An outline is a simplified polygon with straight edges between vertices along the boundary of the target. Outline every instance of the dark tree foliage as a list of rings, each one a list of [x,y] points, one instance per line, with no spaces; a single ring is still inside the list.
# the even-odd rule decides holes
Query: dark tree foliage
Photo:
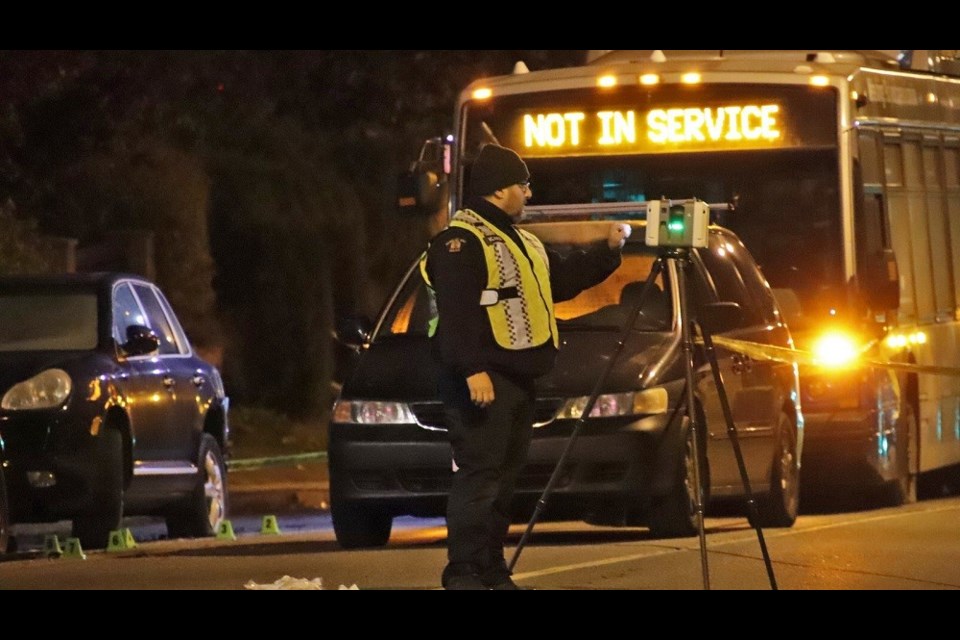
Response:
[[[0,202],[11,202],[4,226],[14,230],[0,246],[0,271],[10,264],[40,268],[35,232],[93,243],[116,229],[151,231],[156,239],[157,277],[194,340],[216,352],[222,349],[226,383],[237,401],[262,404],[295,416],[322,417],[329,406],[332,365],[330,334],[335,314],[374,314],[411,259],[421,251],[430,232],[427,220],[400,219],[394,212],[396,175],[414,159],[424,138],[451,132],[456,95],[473,79],[510,73],[516,61],[523,60],[531,70],[580,64],[584,51],[504,50],[288,50],[276,51],[0,51]]]

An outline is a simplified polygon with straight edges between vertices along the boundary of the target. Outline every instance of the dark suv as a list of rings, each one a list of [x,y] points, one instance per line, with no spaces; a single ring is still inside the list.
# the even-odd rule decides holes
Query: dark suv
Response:
[[[218,369],[197,356],[168,302],[155,284],[134,275],[93,274],[0,278],[0,439],[5,445],[6,479],[13,522],[72,520],[73,532],[84,547],[103,548],[124,515],[163,515],[171,538],[213,535],[228,512],[225,459],[228,454],[228,401]]]
[[[654,263],[663,266],[591,413],[585,421],[560,480],[549,499],[543,516],[554,519],[581,519],[594,523],[648,526],[657,537],[684,536],[696,534],[695,474],[685,392],[686,379],[678,282],[679,261],[643,244],[646,223],[637,220],[621,266],[610,278],[571,301],[557,305],[561,346],[555,370],[538,381],[535,433],[514,501],[518,520],[532,513],[592,392],[617,347]],[[430,296],[414,264],[369,332],[356,325],[343,327],[339,335],[357,349],[357,357],[334,408],[328,445],[333,523],[338,542],[345,547],[377,546],[388,542],[394,516],[443,516],[452,473],[443,409],[435,394],[436,364],[432,357],[426,330],[432,313]],[[803,427],[795,365],[755,360],[717,347],[718,362],[763,526],[792,526],[797,514]],[[745,247],[731,231],[711,226],[708,249],[690,249],[686,285],[689,313],[704,326],[716,310],[739,310],[716,335],[783,347],[793,344],[771,291]],[[701,344],[694,343],[695,405],[708,436],[701,440],[701,483],[708,505],[744,496],[744,487],[721,408],[720,397]],[[525,227],[561,251],[605,238],[609,222],[528,223]]]

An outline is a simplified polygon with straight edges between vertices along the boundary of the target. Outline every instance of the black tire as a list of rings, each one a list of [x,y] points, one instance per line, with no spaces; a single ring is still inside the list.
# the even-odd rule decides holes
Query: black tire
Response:
[[[0,467],[0,556],[6,554],[11,548],[11,524],[10,509],[4,474],[2,467]]]
[[[697,534],[699,525],[696,507],[696,498],[695,489],[696,483],[693,441],[693,431],[688,429],[686,444],[683,450],[684,455],[677,461],[675,481],[672,489],[667,495],[655,497],[648,519],[648,527],[652,535],[659,538],[689,537]],[[700,476],[703,500],[705,509],[707,498],[708,475],[705,470],[705,451],[701,444],[701,471]]]
[[[777,443],[770,471],[770,486],[767,494],[760,499],[758,504],[759,526],[764,527],[784,528],[793,526],[798,516],[800,497],[799,462],[797,455],[797,433],[793,422],[785,411],[781,411],[777,428]]]
[[[335,535],[339,545],[345,549],[379,547],[386,545],[390,537],[393,517],[351,504],[341,505],[334,502],[331,505],[331,513]]]
[[[97,463],[94,468],[98,471],[97,484],[91,488],[92,494],[91,511],[74,516],[72,524],[72,535],[78,538],[83,549],[103,549],[108,545],[110,533],[120,528],[123,514],[124,495],[123,436],[119,430],[107,428],[103,431],[96,448]]]
[[[197,459],[198,472],[196,485],[193,491],[166,513],[166,522],[169,538],[183,538],[206,537],[214,535],[227,517],[228,511],[227,471],[222,453],[218,443],[212,435],[206,433],[201,436]]]

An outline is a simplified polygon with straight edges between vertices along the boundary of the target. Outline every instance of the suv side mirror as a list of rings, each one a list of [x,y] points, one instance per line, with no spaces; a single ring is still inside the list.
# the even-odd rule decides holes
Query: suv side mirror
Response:
[[[895,255],[892,249],[881,249],[865,261],[863,272],[860,279],[861,294],[871,308],[878,311],[886,311],[898,308],[900,303],[900,287],[898,266]]]
[[[450,140],[437,137],[426,140],[421,149],[419,159],[412,164],[409,170],[400,175],[398,181],[398,196],[397,201],[399,214],[431,216],[442,208],[449,195],[449,183],[451,144]]]
[[[703,305],[699,310],[698,321],[703,330],[712,335],[728,332],[740,326],[743,320],[743,314],[740,305],[735,302],[716,302]]]
[[[158,350],[160,345],[160,339],[152,330],[145,326],[139,325],[129,325],[126,330],[127,341],[120,347],[127,356],[140,356],[149,354]]]

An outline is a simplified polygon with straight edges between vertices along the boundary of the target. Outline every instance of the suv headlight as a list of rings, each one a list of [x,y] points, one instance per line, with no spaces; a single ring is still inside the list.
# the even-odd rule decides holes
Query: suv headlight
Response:
[[[72,387],[72,381],[68,373],[60,369],[49,369],[29,379],[16,384],[7,391],[0,402],[0,408],[7,410],[23,410],[52,408],[61,405],[69,397]]]
[[[416,419],[406,403],[375,401],[359,401],[337,400],[333,408],[333,421],[338,423],[359,424],[416,424]]]
[[[589,417],[612,417],[638,415],[649,415],[666,413],[668,409],[668,395],[666,389],[658,386],[644,391],[599,395]],[[579,419],[582,415],[588,401],[589,397],[570,398],[557,414],[557,419]]]

